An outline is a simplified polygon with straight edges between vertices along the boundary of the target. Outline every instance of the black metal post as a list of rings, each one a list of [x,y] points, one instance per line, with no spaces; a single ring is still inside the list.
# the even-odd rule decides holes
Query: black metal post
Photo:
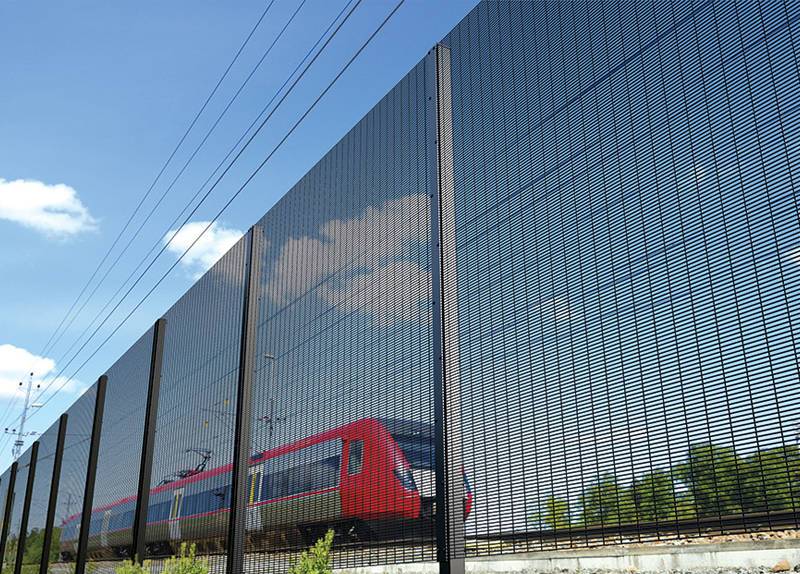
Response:
[[[435,526],[437,557],[441,574],[463,574],[465,570],[464,559],[464,490],[463,467],[461,462],[458,363],[458,339],[455,263],[454,179],[453,172],[452,113],[449,48],[438,44],[426,57],[426,83],[430,212],[432,288],[432,312],[435,451]]]
[[[156,426],[160,389],[166,319],[162,318],[157,320],[154,326],[148,389],[144,426],[136,505],[134,517],[132,547],[134,560],[140,563],[146,558],[146,528],[147,522]]]
[[[0,570],[5,564],[5,556],[6,546],[14,500],[16,478],[18,467],[18,462],[14,461],[10,467],[9,480],[3,518],[2,532],[0,535]]]
[[[260,267],[262,248],[262,232],[261,227],[255,226],[250,229],[247,240],[247,260],[245,272],[243,315],[241,333],[235,424],[231,506],[229,516],[227,548],[227,574],[239,574],[243,572],[246,531],[248,468],[251,447],[252,389],[259,295]]]
[[[49,557],[52,540],[61,471],[65,441],[68,417],[67,413],[60,415],[55,453],[50,486],[50,490],[42,546],[42,552],[40,562],[39,574],[48,574],[49,566]]]
[[[24,556],[28,524],[30,513],[30,507],[32,498],[39,447],[39,442],[35,441],[31,446],[29,459],[26,489],[23,508],[21,517],[16,554],[16,558],[14,570],[14,574],[21,574],[22,568],[22,561]]]
[[[75,568],[75,574],[85,574],[88,540],[91,518],[98,457],[102,427],[107,381],[107,376],[103,375],[98,379],[97,386],[92,431],[83,500]]]

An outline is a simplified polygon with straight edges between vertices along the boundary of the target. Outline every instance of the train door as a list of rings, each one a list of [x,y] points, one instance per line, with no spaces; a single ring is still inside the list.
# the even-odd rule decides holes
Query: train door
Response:
[[[254,466],[249,469],[248,494],[247,530],[260,530],[262,527],[262,506],[256,504],[263,499],[261,497],[264,469],[264,464],[260,465]]]
[[[111,514],[111,510],[106,510],[103,515],[102,524],[100,534],[100,543],[103,548],[108,547],[108,533]]]
[[[181,488],[174,491],[172,503],[170,510],[169,523],[170,539],[177,540],[181,538],[180,520],[184,489]]]

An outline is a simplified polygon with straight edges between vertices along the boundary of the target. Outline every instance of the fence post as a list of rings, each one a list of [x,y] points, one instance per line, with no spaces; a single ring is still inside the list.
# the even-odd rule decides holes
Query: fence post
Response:
[[[433,368],[435,440],[435,526],[437,557],[441,574],[464,574],[464,503],[465,493],[461,447],[458,363],[458,334],[456,284],[452,109],[449,47],[438,44],[426,56],[426,104],[430,210],[432,289],[431,298],[432,304]]]
[[[252,226],[248,234],[247,241],[247,259],[245,271],[243,314],[241,333],[235,421],[234,446],[232,473],[232,492],[227,541],[227,574],[237,574],[243,572],[246,531],[248,471],[251,445],[252,391],[258,310],[261,254],[262,250],[262,229],[258,226]]]
[[[0,570],[5,564],[5,556],[6,546],[14,500],[14,494],[16,478],[18,467],[18,462],[14,461],[10,467],[9,480],[3,518],[2,532],[0,535]]]
[[[22,512],[16,552],[16,557],[14,570],[14,574],[21,574],[22,566],[22,561],[24,556],[28,522],[30,514],[30,507],[32,498],[39,447],[39,442],[35,441],[31,447],[29,459],[28,470],[25,495]]]
[[[134,518],[132,547],[134,560],[140,563],[146,558],[146,528],[148,515],[149,495],[151,483],[153,456],[163,357],[164,338],[167,319],[161,318],[154,325],[146,409],[145,415],[136,504]]]
[[[42,552],[40,562],[39,574],[48,574],[49,566],[49,557],[52,540],[61,470],[68,417],[67,413],[63,413],[60,417],[51,480],[49,497],[43,537]]]
[[[89,530],[90,526],[98,457],[103,418],[107,381],[107,376],[103,375],[98,379],[95,402],[93,422],[82,509],[75,567],[75,574],[85,574]]]

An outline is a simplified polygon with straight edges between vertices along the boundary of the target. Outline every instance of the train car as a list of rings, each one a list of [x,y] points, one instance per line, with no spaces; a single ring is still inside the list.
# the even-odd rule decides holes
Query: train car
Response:
[[[310,544],[330,528],[334,529],[339,541],[355,541],[405,539],[432,536],[433,517],[435,513],[433,427],[428,424],[404,420],[368,418],[251,456],[249,463],[247,530],[248,543],[260,548]],[[150,490],[146,541],[150,555],[175,554],[181,542],[194,542],[202,552],[224,551],[231,496],[231,465],[197,472]],[[93,559],[128,557],[136,497],[129,497],[92,510],[87,554]],[[61,526],[60,551],[63,560],[73,560],[76,553],[80,514],[67,517]],[[473,496],[465,474],[464,516],[471,512]]]

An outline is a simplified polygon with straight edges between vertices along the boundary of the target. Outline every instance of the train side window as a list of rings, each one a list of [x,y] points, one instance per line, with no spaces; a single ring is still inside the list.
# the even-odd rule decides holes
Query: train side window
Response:
[[[287,471],[279,471],[265,476],[262,482],[262,498],[265,500],[270,500],[284,497],[289,494],[289,488],[288,475]]]
[[[348,475],[355,475],[361,472],[363,465],[363,448],[364,444],[363,440],[352,440],[349,445],[348,466]]]
[[[165,501],[150,506],[148,513],[148,521],[155,522],[161,521],[169,518],[169,514],[171,507],[171,501]]]
[[[182,503],[182,507],[181,512],[183,516],[190,516],[198,513],[197,509],[199,501],[200,495],[198,494],[192,494],[185,497]]]

